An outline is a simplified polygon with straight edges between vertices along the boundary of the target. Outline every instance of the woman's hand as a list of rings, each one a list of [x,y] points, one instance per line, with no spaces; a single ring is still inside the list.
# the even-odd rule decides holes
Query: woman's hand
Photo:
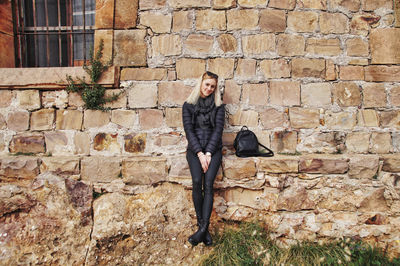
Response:
[[[205,154],[206,156],[207,163],[208,167],[211,161],[211,156],[212,156],[210,152],[208,152]]]
[[[204,173],[207,172],[209,165],[209,160],[208,162],[207,157],[203,152],[199,152],[198,154],[197,152],[197,155],[201,164],[202,168]]]

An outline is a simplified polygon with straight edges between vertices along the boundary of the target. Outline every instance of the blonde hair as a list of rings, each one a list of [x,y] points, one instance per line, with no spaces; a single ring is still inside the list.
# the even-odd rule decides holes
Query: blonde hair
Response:
[[[192,104],[196,104],[201,94],[201,85],[204,79],[215,79],[217,84],[215,85],[217,85],[213,93],[215,98],[214,99],[215,104],[218,108],[222,103],[221,91],[218,87],[218,76],[215,74],[211,72],[207,71],[199,77],[198,81],[196,85],[189,96],[186,100],[187,103]]]

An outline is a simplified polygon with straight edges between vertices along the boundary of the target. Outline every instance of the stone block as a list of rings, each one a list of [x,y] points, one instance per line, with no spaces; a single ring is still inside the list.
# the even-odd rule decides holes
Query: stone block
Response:
[[[0,90],[0,108],[9,107],[11,104],[13,96],[13,94],[11,90]]]
[[[321,33],[326,34],[343,34],[348,32],[349,30],[348,19],[345,14],[339,13],[327,13],[325,12],[320,14],[319,21],[320,29]]]
[[[388,172],[392,172],[396,173],[400,172],[400,157],[397,155],[387,155],[383,157],[383,165],[382,170]]]
[[[281,9],[286,9],[291,10],[295,8],[296,4],[296,0],[270,0],[268,4],[268,7],[276,8]]]
[[[0,159],[0,177],[11,178],[22,179],[20,178],[27,179],[32,179],[39,175],[39,166],[37,158],[27,157],[22,157],[4,157]]]
[[[393,1],[391,0],[361,0],[362,8],[362,10],[367,11],[373,11],[377,9],[382,8],[393,9]]]
[[[394,7],[395,21],[395,25],[393,26],[397,27],[400,27],[400,2],[397,0],[395,0],[394,3]]]
[[[160,55],[165,56],[180,55],[182,52],[182,41],[180,36],[175,34],[160,34],[162,35],[153,36],[152,39],[152,55],[154,56],[158,56]],[[160,73],[155,72],[154,74],[152,69],[149,74],[151,78],[154,75],[158,75],[155,77],[159,77],[161,73]]]
[[[139,0],[116,0],[115,3],[114,24],[114,28],[121,29],[133,28],[137,25],[136,23],[138,15],[138,8]]]
[[[365,70],[365,81],[377,81],[396,82],[400,82],[400,66],[380,66],[376,65],[378,66],[366,66],[364,70]]]
[[[399,153],[400,151],[400,132],[398,133],[394,133],[393,131],[392,135],[393,147],[394,152],[395,152]]]
[[[7,127],[6,121],[3,115],[1,113],[0,115],[0,130],[8,128]],[[1,147],[0,150],[2,150]]]
[[[284,32],[286,28],[286,12],[283,10],[273,10],[265,9],[260,11],[260,15],[259,26],[261,31],[268,32]]]
[[[171,147],[176,146],[183,142],[185,137],[181,134],[177,132],[171,132],[169,133],[157,135],[154,138],[154,145],[160,147],[173,146]]]
[[[166,123],[168,127],[175,128],[179,128],[177,127],[183,128],[182,117],[182,108],[166,108]]]
[[[234,65],[235,61],[233,58],[216,58],[212,59],[208,59],[208,70],[212,72],[218,74],[219,78],[229,79],[233,78]]]
[[[137,114],[136,116],[136,111],[132,110],[113,110],[111,114],[111,122],[116,124],[122,127],[128,128],[132,128],[134,125],[136,120]]]
[[[217,41],[221,50],[225,53],[230,52],[236,52],[238,47],[237,41],[235,37],[233,35],[229,34],[222,34],[217,37]]]
[[[42,173],[47,172],[51,172],[57,175],[69,176],[72,175],[79,175],[80,173],[79,165],[80,165],[79,161],[81,161],[76,157],[72,157],[59,156],[55,157],[42,157],[41,159],[40,172]]]
[[[164,106],[182,106],[183,104],[190,94],[192,90],[193,89],[189,86],[184,85],[184,83],[180,81],[174,81],[170,82],[160,82],[158,85],[158,104]]]
[[[374,26],[378,23],[381,18],[380,16],[370,13],[365,13],[361,14],[355,14],[352,18],[350,25],[350,32],[357,35],[366,36],[369,34],[370,26]]]
[[[215,9],[224,9],[236,7],[236,0],[214,0],[213,2],[213,6],[211,6]]]
[[[256,127],[258,124],[258,112],[251,110],[245,110],[239,109],[235,114],[231,115],[229,115],[229,123],[234,126],[236,125],[239,126],[246,125],[250,127]]]
[[[329,174],[343,174],[348,171],[349,167],[348,159],[343,158],[339,157],[322,156],[320,157],[304,157],[300,158],[299,169],[300,172],[308,173]]]
[[[239,103],[241,94],[241,86],[240,86],[233,80],[227,80],[225,81],[224,98],[224,102],[227,104],[235,104]]]
[[[381,127],[390,127],[399,129],[400,127],[400,110],[395,110],[391,111],[383,111],[379,113]]]
[[[56,111],[56,129],[59,130],[66,130],[71,129],[80,130],[82,126],[82,122],[83,116],[81,111],[77,110],[70,110],[62,109]]]
[[[224,11],[206,10],[199,10],[197,11],[196,12],[196,30],[226,30],[226,16]]]
[[[355,106],[359,106],[361,103],[361,97],[360,90],[359,86],[355,83],[351,82],[340,82],[342,83],[338,83],[334,84],[333,91],[332,89],[334,102],[336,102],[339,106],[344,107]]]
[[[21,111],[12,111],[8,113],[7,120],[7,126],[9,130],[18,131],[23,131],[28,130],[29,126],[29,112],[24,110],[19,110]]]
[[[344,144],[345,138],[345,134],[338,132],[300,132],[298,138],[298,143],[296,151],[302,153],[329,153],[333,154],[341,151],[345,148]]]
[[[194,8],[207,7],[211,7],[210,2],[209,0],[168,0],[170,7],[178,9],[179,8]]]
[[[325,0],[300,0],[296,2],[300,8],[315,9],[326,10],[327,6],[327,1]]]
[[[41,105],[40,100],[39,90],[18,90],[17,93],[17,97],[18,105],[19,107],[24,109],[31,110],[39,109]]]
[[[392,146],[391,134],[388,132],[374,132],[371,134],[370,143],[370,147],[369,152],[372,153],[376,153],[380,154],[392,152],[393,151]]]
[[[140,128],[143,130],[148,130],[162,127],[164,123],[163,118],[163,114],[162,110],[154,109],[141,109],[143,110],[139,110],[139,120]]]
[[[157,105],[157,97],[158,91],[157,84],[155,83],[140,83],[136,82],[132,84],[132,85],[128,90],[128,106],[131,108],[149,108],[156,107]]]
[[[120,159],[116,157],[91,156],[89,157],[84,157],[81,161],[81,178],[83,181],[87,181],[95,183],[101,182],[102,183],[108,183],[119,178],[121,173]]]
[[[198,53],[207,53],[207,54],[211,53],[212,48],[213,46],[214,38],[211,36],[203,34],[190,34],[184,43],[185,48],[188,52],[189,54]]]
[[[320,123],[320,113],[318,109],[310,109],[295,107],[293,107],[289,109],[289,115],[290,123],[291,127],[296,128],[315,128],[319,127]]]
[[[389,94],[390,104],[393,106],[400,106],[400,86],[398,86],[391,89]]]
[[[40,110],[33,112],[32,112],[30,120],[30,130],[51,130],[53,127],[55,113],[54,109],[40,109]]]
[[[114,20],[114,12],[115,0],[105,0],[99,1],[101,0],[96,0],[96,8],[95,25],[97,29],[103,29],[101,28],[111,29],[113,28]]]
[[[245,80],[253,79],[256,73],[256,60],[250,59],[244,59],[240,58],[238,61],[235,74],[235,77],[242,79],[247,79]]]
[[[81,155],[89,155],[90,149],[90,144],[91,142],[89,134],[85,132],[77,131],[76,131],[74,135],[74,154]]]
[[[352,132],[347,134],[346,143],[346,147],[348,152],[355,153],[368,153],[369,147],[370,138],[371,134],[367,132]]]
[[[127,98],[126,91],[122,89],[107,89],[104,95],[105,99],[111,99],[114,95],[118,95],[118,98],[115,100],[110,102],[106,102],[104,105],[105,108],[109,108],[113,109],[120,108],[126,108],[127,104]]]
[[[101,127],[107,125],[110,121],[110,112],[106,112],[99,110],[85,110],[84,115],[84,121],[83,126],[85,129],[97,127]]]
[[[146,185],[155,184],[159,182],[165,181],[168,173],[168,167],[166,163],[166,159],[159,157],[142,157],[136,158],[124,159],[122,163],[122,174],[124,183],[132,185]]]
[[[82,107],[85,105],[85,104],[80,94],[75,92],[71,92],[69,93],[68,94],[68,105],[73,108]]]
[[[257,171],[256,166],[254,159],[250,158],[240,158],[229,156],[231,157],[224,157],[222,162],[222,166],[225,178],[232,179],[238,180],[243,179],[254,179]]]
[[[109,152],[113,154],[118,154],[121,152],[121,148],[118,142],[118,135],[117,133],[113,134],[105,133],[100,133],[96,134],[93,140],[93,149],[97,151],[105,151]]]
[[[326,60],[326,72],[325,79],[330,81],[338,79],[337,78],[337,72],[336,67],[333,61],[331,60]]]
[[[288,29],[295,32],[314,32],[317,30],[318,24],[318,14],[317,12],[309,11],[293,11],[288,13],[287,24]]]
[[[354,58],[356,59],[352,59],[347,63],[350,65],[358,65],[367,66],[368,64],[368,59],[366,58]]]
[[[167,69],[163,68],[123,68],[121,72],[121,76],[120,79],[121,81],[125,80],[146,81],[158,81],[163,80],[166,78],[167,74]],[[153,46],[154,44],[154,38],[153,40]]]
[[[341,80],[364,80],[364,67],[362,66],[340,66],[339,72],[339,76]]]
[[[101,41],[103,41],[103,48],[102,52],[103,54],[100,60],[105,64],[106,64],[112,59],[113,55],[113,43],[114,31],[112,30],[96,30],[94,36],[94,51],[98,51],[100,46]]]
[[[243,7],[249,7],[247,8],[254,7],[265,7],[266,5],[266,1],[264,0],[238,0],[238,4]]]
[[[274,60],[262,60],[260,63],[260,69],[263,74],[265,78],[269,79],[270,78],[283,78],[290,77],[291,73],[291,66],[289,62],[287,60],[283,59],[276,59]]]
[[[22,153],[26,154],[31,153],[35,154],[40,153],[44,153],[45,151],[45,140],[43,134],[37,133],[24,133],[22,134],[18,134],[13,136],[9,146],[10,153]]]
[[[53,155],[68,155],[72,153],[72,147],[71,143],[70,143],[67,135],[66,132],[62,131],[50,131],[44,133],[46,148],[47,152]]]
[[[369,84],[365,84],[363,87],[363,105],[365,108],[376,107],[386,107],[386,101],[387,97],[386,92],[384,85],[385,84],[377,83],[371,83]]]
[[[325,124],[328,129],[339,130],[348,130],[353,129],[356,125],[356,114],[352,112],[337,112],[327,111],[325,114]]]
[[[243,87],[242,98],[241,102],[245,104],[254,105],[260,105],[262,106],[267,105],[268,101],[268,87],[267,83],[261,83],[259,84],[244,84]]]
[[[205,60],[199,59],[183,58],[181,58],[176,60],[176,67],[177,75],[178,79],[188,79],[199,78],[205,71]]]
[[[364,110],[359,110],[357,118],[359,127],[360,126],[367,127],[379,127],[379,117],[377,112],[375,111],[377,110],[369,109],[362,109]]]
[[[349,56],[368,56],[369,54],[369,47],[368,42],[365,41],[361,38],[355,38],[351,39],[347,39],[346,41],[346,45],[347,49],[346,49],[348,57]]]
[[[259,15],[257,10],[251,9],[235,9],[233,10],[228,10],[227,13],[227,29],[228,31],[235,30],[251,30],[256,29],[257,25],[258,25]]]
[[[298,166],[299,160],[296,158],[285,156],[278,156],[280,157],[260,158],[260,160],[258,165],[258,169],[259,171],[263,171],[266,173],[297,173],[298,171]]]
[[[245,56],[258,55],[265,54],[263,53],[269,52],[273,52],[275,49],[275,35],[273,34],[258,34],[256,35],[251,35],[243,36],[242,39],[242,46],[243,52]]]
[[[153,32],[158,33],[166,33],[170,32],[172,23],[172,17],[170,14],[166,15],[160,12],[146,11],[140,13],[140,24],[146,26],[150,27]]]
[[[396,28],[391,29],[373,29],[370,34],[370,42],[369,40],[371,52],[372,64],[400,64],[400,44],[398,40],[400,39],[400,29]]]
[[[275,105],[291,106],[300,105],[300,83],[296,81],[271,81],[270,84],[270,104]]]
[[[42,104],[44,108],[50,108],[54,107],[59,108],[61,109],[66,107],[68,102],[68,95],[67,91],[63,90],[59,90],[55,91],[46,91],[42,92]]]
[[[301,85],[301,99],[302,103],[304,106],[315,107],[326,107],[331,105],[331,95],[332,85],[329,83],[307,83],[309,84],[305,84]]]
[[[175,32],[180,32],[184,30],[188,30],[192,29],[193,21],[193,19],[192,12],[188,11],[176,11],[173,13],[172,26],[172,31]]]
[[[288,126],[288,118],[286,113],[272,108],[268,108],[260,112],[260,119],[262,127],[266,129],[285,128]]]
[[[124,146],[125,152],[134,153],[142,153],[145,151],[146,145],[147,134],[146,133],[142,133],[138,134],[131,133],[131,134],[124,135]]]
[[[360,0],[330,0],[330,7],[334,9],[340,10],[340,8],[344,8],[350,11],[354,12],[359,11],[360,7]]]
[[[271,149],[276,153],[284,153],[293,154],[296,152],[297,140],[297,132],[295,131],[277,131],[279,132],[274,132],[271,136]]]
[[[292,76],[295,77],[307,77],[324,78],[325,76],[325,60],[323,59],[314,59],[298,58],[294,58],[292,61]]]
[[[144,39],[146,35],[146,30],[114,30],[114,51],[116,55],[114,59],[114,64],[121,66],[146,66],[147,60],[147,46]]]
[[[341,53],[340,41],[338,38],[328,39],[313,38],[309,38],[308,40],[307,38],[307,45],[306,52],[315,55],[336,56],[340,55]]]
[[[159,9],[161,9],[166,6],[167,2],[167,0],[142,0],[140,1],[139,2],[139,9],[142,10]]]
[[[279,55],[284,56],[289,56],[304,55],[305,53],[305,40],[303,36],[299,36],[290,34],[279,34],[277,38],[277,50]]]
[[[348,173],[349,177],[361,179],[371,179],[375,177],[377,173],[379,165],[379,157],[377,156],[353,156],[351,157],[350,158],[349,167],[349,171]]]

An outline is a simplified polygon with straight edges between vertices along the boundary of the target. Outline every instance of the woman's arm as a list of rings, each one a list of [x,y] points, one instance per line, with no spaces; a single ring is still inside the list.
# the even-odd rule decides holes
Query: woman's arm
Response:
[[[188,103],[185,102],[182,109],[182,118],[184,129],[188,143],[192,150],[195,154],[202,151],[201,146],[197,137],[194,131],[194,126],[192,120],[193,111],[191,107]]]
[[[215,153],[222,138],[222,134],[224,126],[225,118],[225,107],[226,106],[222,105],[217,109],[215,121],[215,126],[213,131],[207,144],[205,151],[206,153],[208,152],[212,154],[214,154]]]

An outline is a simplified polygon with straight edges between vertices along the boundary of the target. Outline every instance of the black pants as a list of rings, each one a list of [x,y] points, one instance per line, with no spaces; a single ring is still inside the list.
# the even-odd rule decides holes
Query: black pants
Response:
[[[197,219],[202,220],[206,223],[209,223],[213,205],[213,186],[216,175],[221,164],[222,158],[222,151],[218,150],[212,157],[209,167],[206,173],[203,172],[199,158],[192,151],[188,149],[186,155],[190,170],[192,178],[192,197],[196,213]]]

